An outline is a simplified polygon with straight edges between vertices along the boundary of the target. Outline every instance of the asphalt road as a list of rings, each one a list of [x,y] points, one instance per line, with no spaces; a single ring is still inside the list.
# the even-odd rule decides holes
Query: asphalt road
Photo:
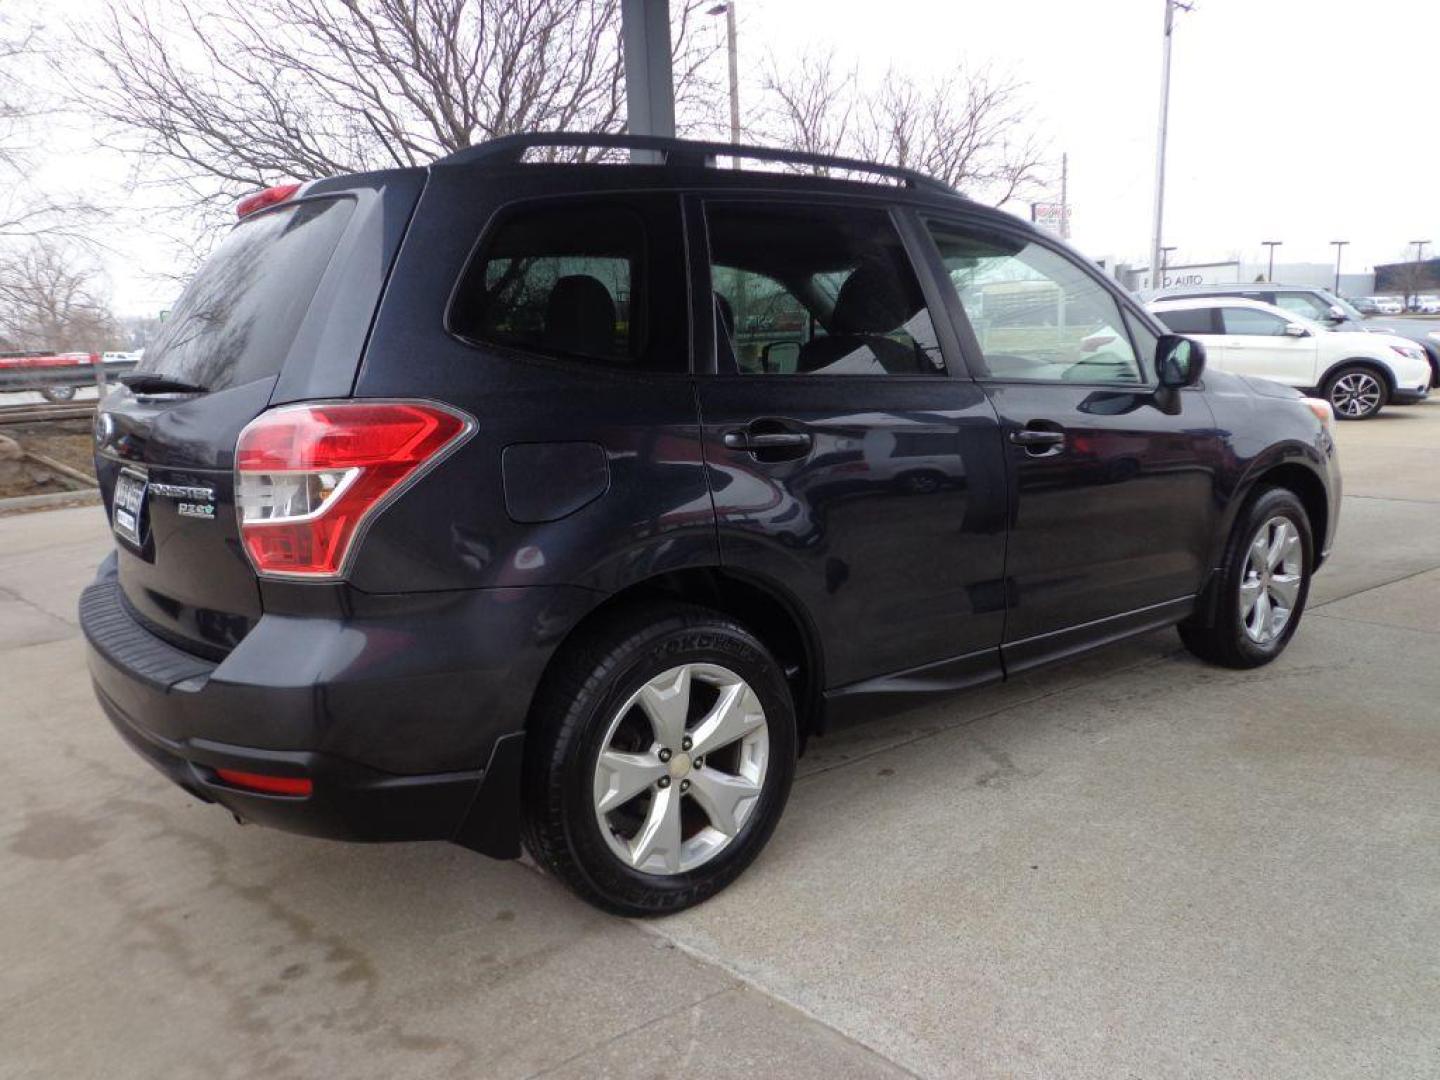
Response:
[[[169,786],[117,741],[89,695],[74,618],[75,596],[109,542],[94,507],[0,519],[0,1078],[184,1077],[863,1076],[1434,1078],[1440,1068],[1440,401],[1340,429],[1347,496],[1339,541],[1292,648],[1274,666],[1241,675],[1191,660],[1169,632],[814,744],[773,844],[735,887],[697,911],[641,925],[597,915],[525,864],[493,862],[444,844],[348,847],[242,827]]]

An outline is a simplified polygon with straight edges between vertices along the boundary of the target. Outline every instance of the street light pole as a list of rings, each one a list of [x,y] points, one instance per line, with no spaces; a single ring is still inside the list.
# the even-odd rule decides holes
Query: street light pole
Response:
[[[1284,241],[1268,240],[1262,242],[1262,246],[1267,246],[1269,250],[1269,256],[1268,269],[1266,279],[1267,283],[1273,283],[1274,252],[1275,248],[1282,245]]]
[[[1349,241],[1343,240],[1329,242],[1337,248],[1334,292],[1337,297],[1341,295],[1340,291],[1341,261],[1344,246],[1348,245]]]
[[[1168,261],[1169,253],[1177,249],[1176,246],[1162,246],[1160,250],[1161,254],[1160,261],[1160,271],[1159,284],[1154,287],[1164,288],[1166,284],[1166,277],[1168,270]]]
[[[737,29],[735,5],[734,0],[727,0],[708,9],[707,14],[712,15],[724,14],[726,17],[729,87],[730,125],[730,142],[734,145],[739,145],[741,137],[738,73]],[[740,166],[737,159],[734,166]]]
[[[1193,5],[1185,0],[1165,0],[1159,121],[1157,137],[1156,172],[1150,266],[1152,287],[1160,287],[1155,280],[1162,256],[1164,194],[1171,60],[1171,42],[1176,9],[1189,12]]]

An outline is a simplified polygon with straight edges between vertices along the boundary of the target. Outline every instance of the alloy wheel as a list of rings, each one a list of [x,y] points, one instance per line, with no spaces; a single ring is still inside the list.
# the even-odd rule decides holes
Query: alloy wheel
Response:
[[[1245,567],[1239,587],[1241,623],[1249,639],[1257,644],[1268,645],[1281,636],[1289,622],[1298,599],[1303,578],[1303,550],[1299,531],[1287,517],[1276,515],[1259,528],[1248,546]]]
[[[1353,418],[1365,416],[1378,409],[1382,396],[1382,388],[1375,375],[1362,371],[1352,371],[1336,381],[1330,390],[1330,402],[1338,414]]]
[[[717,856],[740,832],[759,801],[768,768],[769,734],[765,712],[756,693],[739,675],[717,664],[693,663],[673,667],[649,680],[625,701],[611,719],[596,762],[593,781],[594,810],[603,836],[613,853],[629,867],[650,874],[671,875],[695,870]]]

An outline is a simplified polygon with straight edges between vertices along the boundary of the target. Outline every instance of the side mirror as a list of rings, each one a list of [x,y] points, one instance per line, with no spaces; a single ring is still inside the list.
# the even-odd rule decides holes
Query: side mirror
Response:
[[[1344,310],[1337,305],[1331,305],[1328,310],[1327,317],[1330,321],[1337,322],[1342,322],[1346,321],[1347,316]]]
[[[769,342],[761,348],[761,361],[764,371],[768,373],[784,372],[789,373],[794,371],[798,362],[801,344],[793,341]]]
[[[1287,336],[1294,338],[1302,338],[1310,336],[1309,331],[1304,327],[1295,323],[1287,323],[1284,332]]]
[[[1177,389],[1195,385],[1199,382],[1205,368],[1205,348],[1201,343],[1182,336],[1170,334],[1160,337],[1156,351],[1156,368],[1160,386],[1172,389]]]

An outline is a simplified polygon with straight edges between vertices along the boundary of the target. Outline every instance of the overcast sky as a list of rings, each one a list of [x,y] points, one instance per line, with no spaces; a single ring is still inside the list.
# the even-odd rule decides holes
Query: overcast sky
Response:
[[[1259,261],[1264,239],[1284,240],[1277,262],[1333,260],[1332,239],[1349,239],[1344,269],[1355,272],[1400,257],[1411,239],[1440,239],[1440,142],[1437,138],[1436,47],[1440,42],[1440,4],[1429,0],[1370,0],[1362,4],[1325,0],[1196,0],[1194,12],[1177,17],[1173,62],[1166,242],[1177,246],[1171,264],[1236,257]],[[1150,243],[1163,0],[945,0],[738,0],[743,111],[749,121],[756,94],[748,76],[759,69],[768,48],[780,59],[832,45],[843,62],[856,61],[877,76],[890,66],[924,77],[967,64],[992,63],[1027,81],[1036,122],[1055,154],[1069,153],[1073,241],[1089,255],[1142,261]],[[106,260],[117,310],[124,314],[151,314],[172,300],[173,287],[156,280],[167,262],[164,245],[150,241],[143,217],[120,215],[109,236],[126,254]],[[140,207],[147,197],[124,195],[127,163],[92,148],[85,124],[52,128],[42,180],[74,189],[100,191],[110,202]],[[63,0],[50,10],[52,20],[97,10],[96,0]],[[724,19],[715,18],[705,32],[720,34]]]

